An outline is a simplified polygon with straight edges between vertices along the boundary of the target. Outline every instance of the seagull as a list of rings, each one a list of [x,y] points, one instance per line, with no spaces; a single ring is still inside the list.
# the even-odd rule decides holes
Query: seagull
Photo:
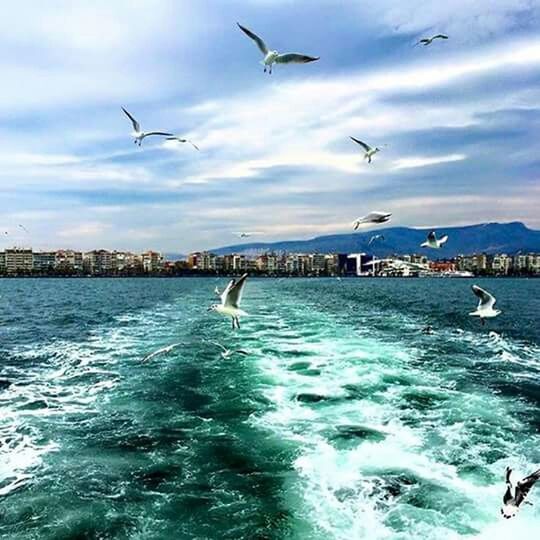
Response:
[[[449,36],[442,34],[438,34],[428,38],[424,38],[420,40],[415,44],[417,45],[422,44],[426,46],[430,45],[435,39],[440,39],[447,40]]]
[[[495,297],[483,289],[476,285],[472,285],[472,289],[475,295],[480,298],[476,311],[469,313],[470,316],[476,316],[480,317],[483,326],[485,323],[485,318],[493,318],[499,315],[501,312],[500,310],[492,309],[496,301]]]
[[[351,136],[350,138],[359,145],[364,148],[365,152],[364,155],[364,159],[367,159],[369,164],[370,162],[371,164],[372,158],[375,154],[381,150],[380,148],[376,147],[374,148],[363,142]]]
[[[179,137],[180,136],[173,136],[175,135],[166,137],[166,140],[172,141],[176,141],[180,143],[188,143],[192,145],[196,150],[200,151],[200,148],[191,141],[191,140]]]
[[[388,222],[393,214],[386,212],[373,211],[368,214],[364,216],[359,218],[353,222],[354,230],[357,230],[361,224],[376,223],[376,224]]]
[[[384,241],[384,236],[379,234],[377,235],[373,235],[370,239],[368,243],[368,246],[370,246],[374,241],[379,240]]]
[[[29,232],[27,228],[21,224],[19,224],[18,227],[25,231],[25,232],[29,234]]]
[[[175,348],[183,344],[181,343],[176,343],[159,349],[149,354],[142,359],[142,362],[145,362],[159,355],[163,354],[167,354],[170,352]]]
[[[421,247],[437,249],[441,248],[448,240],[448,236],[446,235],[437,240],[436,236],[435,231],[431,231],[428,235],[427,240],[421,244]]]
[[[215,345],[221,349],[222,349],[222,351],[221,355],[223,359],[229,359],[232,355],[237,354],[239,354],[245,356],[249,355],[249,352],[243,349],[228,349],[219,343],[217,342],[211,342]]]
[[[240,232],[239,234],[238,232],[238,237],[241,238],[249,238],[252,234],[253,233],[244,232]]]
[[[261,52],[264,56],[262,63],[264,66],[264,72],[268,72],[272,75],[272,67],[274,63],[288,64],[293,63],[307,63],[319,60],[320,57],[314,57],[296,53],[279,54],[277,50],[270,50],[262,39],[250,30],[237,23],[238,27],[250,38],[255,42]]]
[[[139,123],[126,109],[122,107],[123,111],[131,121],[133,126],[133,130],[132,135],[135,138],[134,143],[141,146],[142,142],[145,137],[155,135],[169,137],[176,137],[172,133],[157,131],[145,132],[141,131],[141,128]]]
[[[214,304],[209,307],[207,311],[216,311],[225,316],[230,316],[232,320],[232,329],[240,328],[239,316],[248,314],[239,308],[242,297],[243,290],[248,274],[246,273],[241,276],[239,280],[232,279],[227,286],[221,295],[221,304]]]
[[[428,325],[422,329],[422,333],[425,334],[430,335],[434,334],[434,331],[432,326],[430,325]]]
[[[512,469],[508,467],[506,469],[506,480],[507,488],[503,498],[503,506],[501,509],[501,514],[506,520],[516,516],[520,506],[524,503],[529,504],[533,504],[525,500],[532,487],[540,478],[540,469],[519,481],[513,486],[510,478],[512,473]]]

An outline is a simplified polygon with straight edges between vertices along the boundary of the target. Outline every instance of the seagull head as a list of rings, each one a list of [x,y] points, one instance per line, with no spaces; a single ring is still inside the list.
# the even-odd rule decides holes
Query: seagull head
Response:
[[[213,304],[206,310],[210,312],[211,311],[217,311],[217,310],[219,306],[219,304]]]

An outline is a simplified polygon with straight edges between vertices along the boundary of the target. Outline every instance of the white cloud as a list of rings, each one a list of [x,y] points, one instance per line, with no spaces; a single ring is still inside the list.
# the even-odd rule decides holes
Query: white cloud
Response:
[[[382,21],[391,32],[409,33],[422,32],[426,33],[443,31],[449,34],[453,39],[462,42],[471,42],[485,39],[496,34],[500,35],[510,29],[522,26],[522,19],[525,18],[529,21],[538,20],[540,13],[540,4],[535,0],[454,0],[447,2],[434,2],[427,0],[409,0],[405,2],[397,0],[381,0],[369,6],[372,18],[376,21]]]
[[[393,169],[397,170],[430,166],[440,164],[465,160],[467,156],[463,154],[450,154],[452,155],[427,157],[415,156],[399,159],[393,162]]]

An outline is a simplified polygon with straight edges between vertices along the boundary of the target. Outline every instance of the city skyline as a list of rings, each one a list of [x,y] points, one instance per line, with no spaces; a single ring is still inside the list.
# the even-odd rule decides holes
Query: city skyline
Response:
[[[338,2],[329,1],[312,10],[309,2],[268,2],[198,3],[157,1],[80,4],[27,2],[6,6],[0,26],[5,41],[0,59],[5,82],[1,107],[3,147],[0,153],[3,210],[0,225],[22,241],[46,248],[77,243],[85,250],[97,245],[142,251],[151,244],[162,251],[176,251],[180,239],[185,239],[185,252],[233,243],[235,231],[256,230],[264,242],[350,231],[350,221],[375,208],[393,212],[393,225],[436,227],[483,221],[520,221],[539,229],[538,136],[540,64],[539,3],[516,0],[482,1],[430,7],[423,2],[379,2],[366,18],[364,5],[352,3],[349,10],[336,9]],[[236,27],[237,20],[255,30],[281,50],[298,50],[321,56],[321,61],[295,69],[279,65],[271,77],[263,75],[257,50]],[[195,140],[202,152],[175,143],[147,139],[141,148],[134,148],[123,105],[148,129],[168,129]],[[348,136],[353,135],[374,145],[388,144],[368,166]],[[445,30],[450,40],[427,47],[413,47],[419,36]],[[21,222],[31,234],[16,229]],[[99,23],[99,40],[92,34]],[[28,16],[39,8],[39,17]]]

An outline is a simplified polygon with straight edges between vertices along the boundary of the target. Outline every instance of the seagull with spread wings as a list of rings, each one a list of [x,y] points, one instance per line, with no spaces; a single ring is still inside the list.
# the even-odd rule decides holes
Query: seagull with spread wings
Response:
[[[142,131],[139,123],[126,109],[122,107],[123,111],[130,120],[132,124],[133,128],[132,136],[134,137],[134,144],[138,144],[138,146],[141,146],[143,139],[149,136],[160,136],[176,138],[173,133],[157,131],[146,132]]]
[[[493,308],[496,302],[495,297],[485,290],[480,287],[476,285],[472,285],[472,289],[475,295],[479,298],[479,302],[476,311],[469,313],[470,316],[475,316],[479,317],[483,326],[485,323],[485,318],[493,318],[499,315],[501,311]]]
[[[387,212],[373,211],[366,215],[359,218],[353,222],[354,230],[356,230],[361,226],[359,225],[367,224],[371,223],[378,224],[384,223],[389,221],[392,215],[392,214]]]
[[[222,359],[228,359],[235,354],[238,354],[244,356],[248,356],[249,352],[243,349],[229,349],[217,342],[211,342],[222,350],[221,355]]]
[[[374,147],[374,148],[363,142],[351,136],[350,138],[364,149],[364,159],[367,159],[368,163],[372,163],[372,158],[375,154],[381,150],[379,147]]]
[[[437,239],[435,231],[431,231],[428,235],[427,240],[421,244],[421,247],[431,248],[434,249],[438,249],[442,247],[446,243],[448,239],[447,235],[442,236],[440,239]]]
[[[247,28],[237,23],[238,27],[250,38],[254,41],[260,51],[264,56],[262,63],[264,66],[264,72],[272,73],[272,67],[274,63],[282,64],[301,63],[307,63],[319,60],[320,57],[315,57],[297,53],[289,53],[281,54],[275,50],[269,50],[263,39],[258,36]]]
[[[157,356],[165,354],[167,354],[176,348],[183,344],[184,343],[175,343],[159,349],[145,356],[142,360],[142,362],[146,362]]]
[[[423,38],[419,40],[416,44],[417,45],[421,44],[425,46],[431,45],[434,40],[439,39],[447,40],[448,36],[444,34],[438,34],[428,38]]]
[[[231,317],[233,329],[240,328],[240,322],[239,317],[247,315],[247,313],[239,308],[242,299],[243,291],[248,275],[246,272],[238,280],[232,279],[227,286],[221,295],[221,303],[211,305],[208,309],[208,311],[216,311],[222,315]]]
[[[534,485],[540,478],[540,469],[528,476],[517,482],[515,486],[512,483],[511,479],[512,469],[508,467],[506,469],[506,482],[507,488],[503,498],[503,506],[501,509],[501,514],[505,519],[509,519],[515,517],[521,505],[524,503],[532,504],[525,500]]]
[[[374,242],[377,240],[385,241],[384,240],[384,235],[380,234],[372,235],[368,243],[368,247],[369,246]]]

